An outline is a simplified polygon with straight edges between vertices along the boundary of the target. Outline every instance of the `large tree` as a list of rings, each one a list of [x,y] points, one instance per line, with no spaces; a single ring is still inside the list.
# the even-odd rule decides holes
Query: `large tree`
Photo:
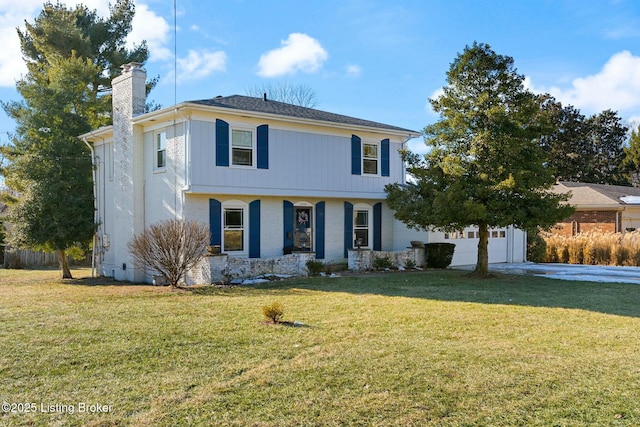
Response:
[[[133,0],[118,0],[111,8],[111,16],[103,18],[81,5],[69,9],[59,3],[45,3],[42,11],[33,23],[26,23],[26,31],[18,31],[22,50],[29,72],[17,82],[17,89],[23,100],[1,104],[7,113],[17,124],[11,143],[1,148],[9,163],[2,171],[8,187],[18,196],[13,199],[9,215],[12,225],[10,240],[19,246],[57,251],[63,278],[71,278],[65,255],[67,249],[77,243],[87,243],[91,238],[95,229],[91,172],[91,160],[88,148],[76,136],[111,122],[110,80],[119,72],[119,66],[130,61],[143,62],[149,57],[145,43],[129,51],[125,46],[125,38],[130,31],[134,10]]]
[[[624,147],[624,152],[625,156],[622,165],[622,171],[626,174],[628,182],[635,186],[640,186],[640,124],[638,127],[632,131],[629,141],[628,146]]]
[[[629,183],[624,174],[622,169],[622,165],[624,158],[624,146],[627,139],[628,128],[622,124],[622,120],[617,113],[608,109],[596,115],[590,116],[587,120],[587,124],[589,132],[588,142],[591,148],[591,163],[592,167],[590,176],[586,176],[585,182],[619,185],[628,185]]]
[[[476,272],[483,275],[488,273],[488,240],[490,228],[514,225],[522,229],[551,226],[571,213],[571,208],[561,203],[567,200],[567,195],[556,195],[547,190],[556,182],[551,171],[546,165],[547,158],[540,144],[540,137],[548,131],[546,118],[539,98],[523,88],[524,77],[516,72],[512,58],[496,54],[488,45],[475,43],[457,56],[447,73],[447,83],[441,96],[429,100],[434,110],[441,115],[439,121],[424,128],[425,141],[430,150],[423,157],[409,152],[403,154],[412,178],[406,186],[395,184],[386,186],[388,204],[395,212],[395,217],[412,227],[454,231],[469,226],[478,226],[479,238]]]
[[[579,110],[572,106],[564,106],[548,95],[543,98],[543,106],[553,127],[553,131],[541,139],[542,146],[549,152],[549,166],[555,170],[556,179],[566,181],[611,184],[628,184],[629,182],[622,168],[624,156],[623,147],[627,137],[627,129],[616,112],[609,110],[587,117],[581,114]]]

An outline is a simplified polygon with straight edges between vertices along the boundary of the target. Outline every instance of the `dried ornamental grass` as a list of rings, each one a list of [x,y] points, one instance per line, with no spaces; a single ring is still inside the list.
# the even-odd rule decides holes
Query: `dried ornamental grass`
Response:
[[[640,232],[636,231],[623,234],[592,231],[591,232],[581,233],[575,236],[569,237],[546,233],[542,236],[546,242],[547,248],[543,262],[555,262],[575,264],[602,265],[640,266]]]

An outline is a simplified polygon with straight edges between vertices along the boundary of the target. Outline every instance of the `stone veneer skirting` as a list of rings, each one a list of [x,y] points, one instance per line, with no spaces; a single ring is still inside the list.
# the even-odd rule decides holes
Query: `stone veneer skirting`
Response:
[[[305,276],[309,274],[305,263],[311,260],[315,260],[315,252],[295,252],[291,254],[279,257],[266,259],[250,258],[239,258],[223,254],[204,257],[188,275],[187,281],[188,285],[203,284],[229,283],[233,280],[261,276],[276,275]],[[358,249],[348,250],[348,268],[352,271],[362,271],[371,270],[376,258],[387,258],[395,268],[406,268],[410,264],[417,267],[423,267],[425,263],[425,250],[423,246],[418,248],[409,248],[403,251],[378,251]]]
[[[305,264],[310,260],[315,260],[315,252],[295,252],[281,257],[264,259],[256,258],[239,258],[223,254],[204,257],[200,263],[188,274],[187,284],[205,284],[228,283],[235,279],[247,278],[268,275],[308,276],[308,271]]]
[[[423,267],[425,263],[425,247],[418,247],[416,248],[409,248],[403,251],[378,251],[358,249],[352,249],[348,250],[348,269],[354,271],[364,271],[372,269],[375,258],[387,258],[395,268],[406,268],[408,262],[417,267]]]

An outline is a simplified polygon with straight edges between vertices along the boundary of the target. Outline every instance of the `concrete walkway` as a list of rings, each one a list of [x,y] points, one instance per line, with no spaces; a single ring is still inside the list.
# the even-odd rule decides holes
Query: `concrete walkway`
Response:
[[[589,265],[559,264],[514,263],[512,264],[490,264],[489,269],[496,272],[510,274],[524,274],[564,280],[586,281],[597,282],[614,282],[640,284],[640,267],[597,266]]]

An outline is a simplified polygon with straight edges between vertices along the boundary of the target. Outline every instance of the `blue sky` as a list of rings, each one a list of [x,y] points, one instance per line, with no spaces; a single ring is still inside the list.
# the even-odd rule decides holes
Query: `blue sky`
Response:
[[[497,53],[513,57],[518,72],[526,76],[526,84],[533,92],[548,92],[564,104],[574,105],[587,115],[611,108],[629,123],[640,123],[640,3],[636,0],[507,0],[400,0],[391,2],[387,0],[227,0],[221,1],[177,0],[175,39],[173,0],[136,1],[136,16],[130,42],[147,40],[152,55],[145,67],[150,77],[159,76],[160,82],[149,98],[165,107],[183,101],[246,93],[251,86],[284,83],[309,85],[315,92],[319,102],[316,108],[404,127],[418,131],[437,120],[427,101],[445,84],[445,73],[457,54],[475,41],[489,44]],[[42,1],[22,0],[0,0],[0,41],[4,47],[0,53],[0,99],[4,101],[19,99],[14,87],[16,79],[24,72],[15,29],[26,21],[32,22],[42,8]],[[0,111],[0,142],[4,142],[15,125]],[[106,15],[109,1],[87,0],[84,4]],[[422,142],[416,141],[411,144],[414,151],[422,151]]]

